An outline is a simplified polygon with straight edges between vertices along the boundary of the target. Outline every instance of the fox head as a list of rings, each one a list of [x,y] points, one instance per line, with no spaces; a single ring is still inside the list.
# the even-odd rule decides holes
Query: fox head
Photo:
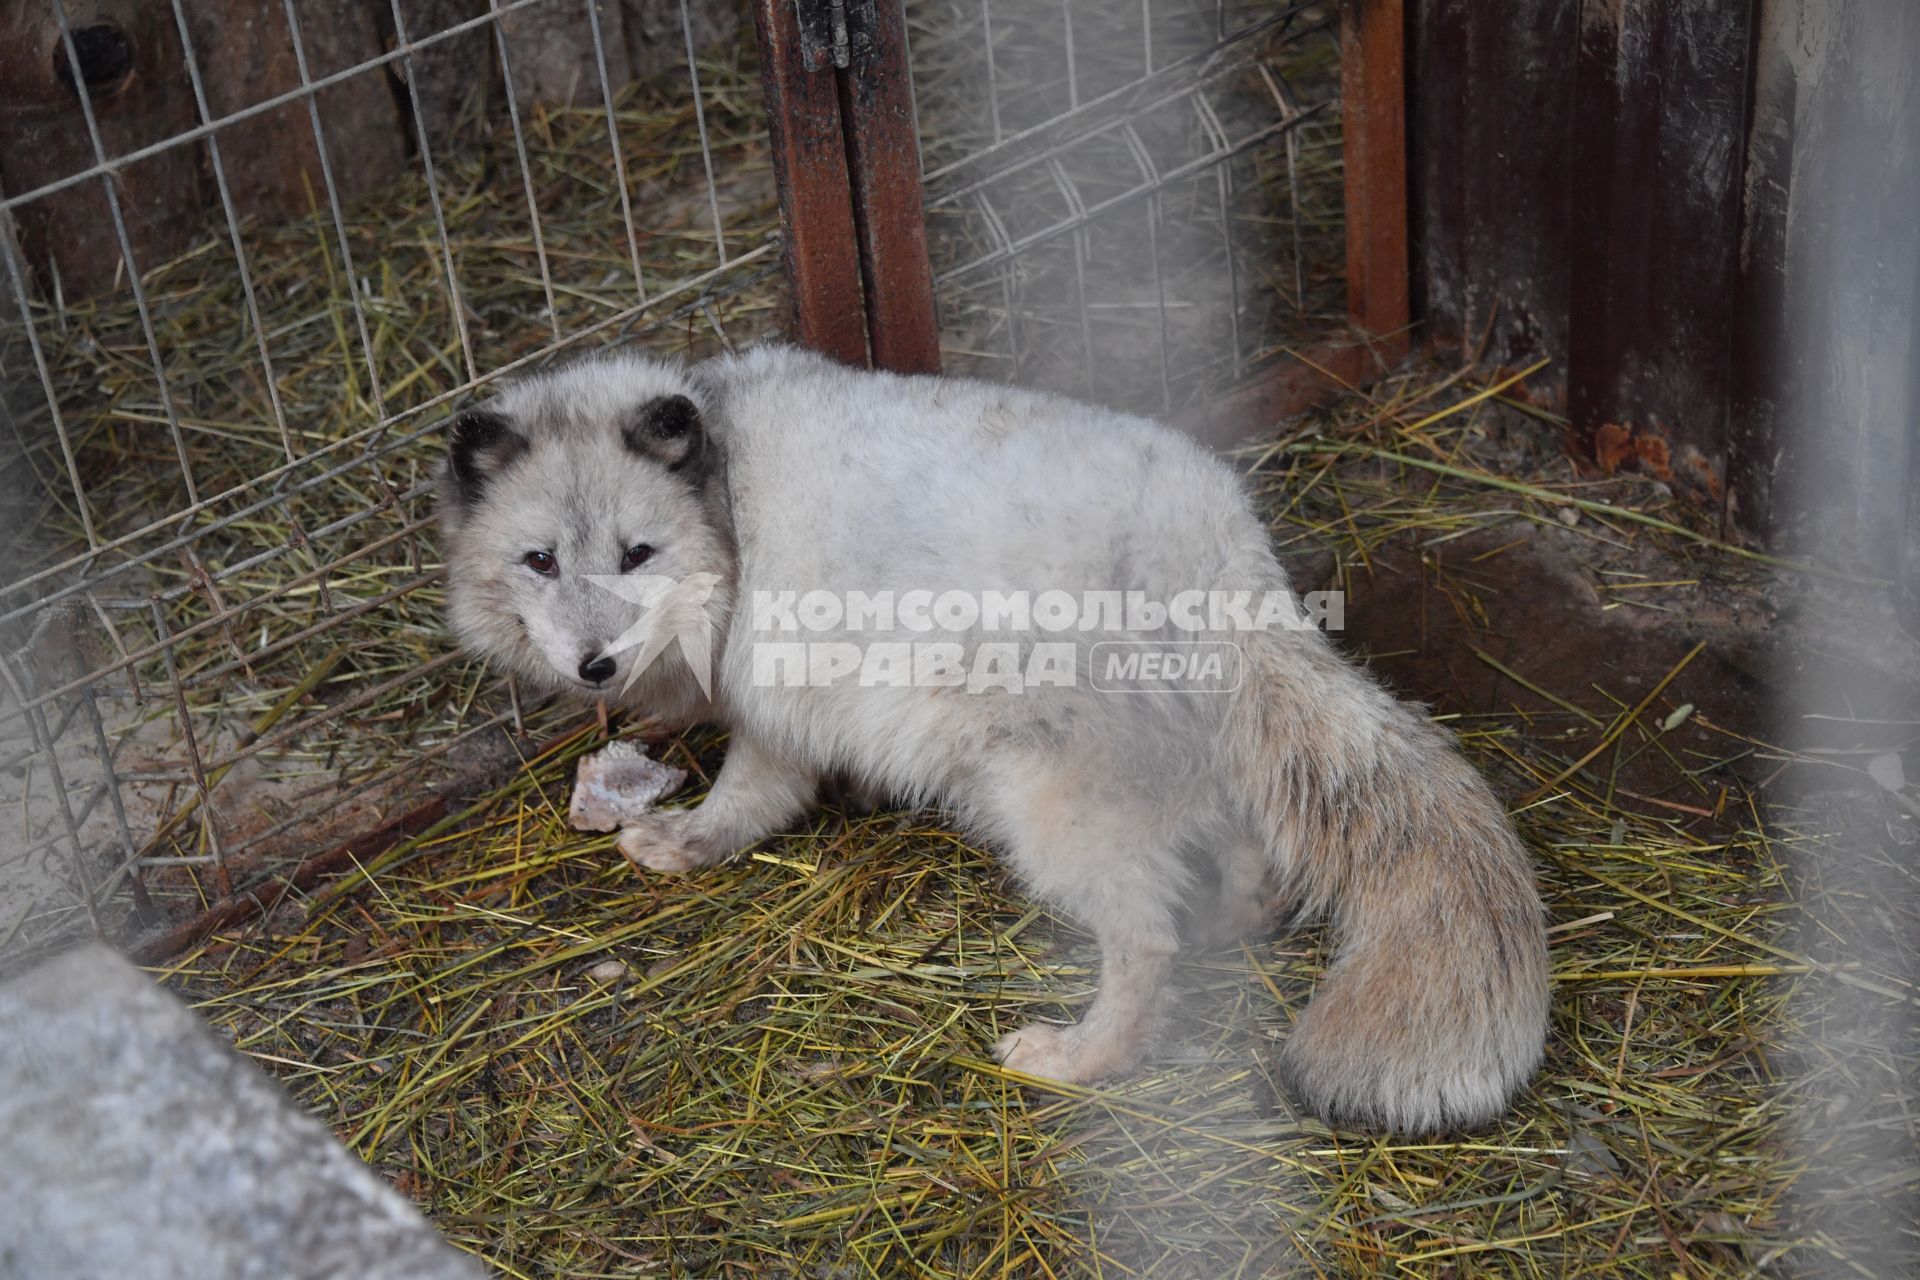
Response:
[[[540,689],[615,699],[669,716],[689,694],[688,644],[716,644],[732,601],[733,549],[724,518],[724,456],[703,414],[700,388],[678,367],[627,354],[588,361],[513,384],[494,398],[452,417],[438,486],[451,623],[464,646]],[[651,635],[665,625],[679,636]],[[679,607],[657,608],[664,596]]]

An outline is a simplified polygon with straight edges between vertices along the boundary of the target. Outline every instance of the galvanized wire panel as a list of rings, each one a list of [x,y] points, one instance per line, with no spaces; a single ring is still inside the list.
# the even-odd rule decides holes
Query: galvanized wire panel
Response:
[[[1330,4],[1189,7],[1152,0],[1076,0],[1036,6],[993,0],[930,3],[916,7],[914,62],[930,225],[950,367],[1054,388],[1140,411],[1175,414],[1284,346],[1312,344],[1341,328],[1343,307],[1337,32]]]
[[[104,226],[71,226],[122,262],[118,278],[84,298],[69,295],[59,243],[0,234],[1,501],[9,515],[0,607],[0,960],[90,925],[113,931],[133,912],[157,922],[403,809],[479,750],[499,751],[532,712],[453,649],[443,630],[431,502],[441,423],[450,408],[496,381],[581,349],[626,340],[699,356],[767,333],[780,311],[773,201],[751,44],[715,5],[676,4],[667,53],[639,40],[640,9],[605,0],[386,0],[384,50],[342,66],[337,35],[315,36],[343,10],[339,0],[261,0],[287,38],[281,77],[239,103],[208,67],[232,65],[182,0],[164,6],[138,35],[166,56],[142,72],[174,76],[189,128],[130,146],[87,63],[90,36],[50,0],[46,30],[84,74],[51,84],[40,114],[79,120],[73,168],[0,190],[6,222],[35,228],[97,202]],[[206,179],[199,222],[168,254],[135,218],[144,166],[187,165]],[[237,165],[259,164],[258,128],[307,154],[305,217],[264,217]],[[430,98],[433,51],[479,40],[490,85],[459,113]],[[406,164],[371,182],[364,104],[392,103],[394,83],[420,87],[393,122]]]
[[[120,43],[58,0],[34,0],[19,42],[35,72],[0,94],[0,130],[39,129],[38,167],[9,164],[0,196],[0,510],[8,514],[0,618],[0,963],[80,929],[164,921],[389,816],[488,751],[509,764],[542,732],[542,715],[457,653],[445,635],[431,502],[441,420],[465,397],[573,351],[624,340],[697,356],[767,336],[784,313],[761,86],[733,5],[695,0],[231,0],[252,14],[248,49],[185,0],[137,8],[137,37]],[[915,93],[948,364],[1156,411],[1174,410],[1283,342],[1331,326],[1340,308],[1336,62],[1323,6],[1178,6],[1159,0],[930,0],[909,9]],[[130,79],[113,61],[131,48],[150,60]]]

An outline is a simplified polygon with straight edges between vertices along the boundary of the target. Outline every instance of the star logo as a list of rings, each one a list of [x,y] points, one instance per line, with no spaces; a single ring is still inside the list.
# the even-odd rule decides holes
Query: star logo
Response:
[[[704,695],[711,696],[712,621],[705,607],[721,579],[713,573],[696,573],[684,579],[650,575],[585,575],[592,584],[642,608],[641,616],[604,651],[612,655],[636,648],[640,651],[622,687],[622,693],[671,643],[678,642],[681,654]]]

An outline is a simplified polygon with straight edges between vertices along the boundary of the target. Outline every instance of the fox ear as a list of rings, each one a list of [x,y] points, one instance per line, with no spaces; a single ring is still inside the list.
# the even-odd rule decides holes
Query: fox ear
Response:
[[[527,439],[514,430],[505,416],[485,409],[470,409],[455,416],[449,423],[447,477],[452,496],[467,508],[476,505],[484,493],[489,482],[529,449]]]
[[[706,436],[698,408],[688,397],[676,394],[655,399],[642,408],[635,421],[623,428],[622,435],[626,447],[634,453],[657,462],[669,471],[684,473],[696,481],[703,475],[706,452]]]

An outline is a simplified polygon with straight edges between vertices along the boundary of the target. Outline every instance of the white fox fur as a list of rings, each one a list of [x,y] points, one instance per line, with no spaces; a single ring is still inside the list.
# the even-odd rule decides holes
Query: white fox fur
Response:
[[[951,687],[787,686],[755,681],[755,592],[1132,591],[1163,601],[1184,590],[1286,591],[1286,577],[1232,471],[1164,425],[1051,396],[966,380],[860,372],[795,349],[765,348],[685,369],[629,355],[601,358],[527,380],[455,419],[442,499],[453,625],[469,647],[544,688],[618,694],[632,673],[633,649],[596,685],[585,666],[629,626],[637,610],[580,576],[616,573],[627,547],[651,547],[642,572],[678,579],[710,572],[714,687],[706,697],[672,648],[637,675],[623,700],[664,720],[716,722],[730,731],[727,757],[706,801],[623,829],[619,848],[640,867],[683,873],[728,857],[804,815],[825,776],[840,773],[906,802],[942,804],[1004,857],[1036,896],[1085,922],[1104,952],[1100,991],[1077,1026],[1029,1025],[1002,1037],[994,1052],[1008,1068],[1078,1082],[1129,1066],[1143,1050],[1161,1007],[1194,857],[1214,860],[1219,898],[1194,913],[1229,931],[1254,925],[1272,901],[1331,918],[1335,950],[1318,990],[1283,1051],[1282,1068],[1305,1104],[1331,1120],[1417,1132],[1473,1125],[1499,1115],[1540,1062],[1549,1005],[1543,915],[1527,856],[1488,786],[1423,714],[1397,702],[1311,630],[1271,629],[1232,635],[1245,657],[1236,691],[1102,693],[1080,681],[990,693]],[[983,635],[976,630],[906,637],[1034,642],[1057,635]],[[553,556],[551,575],[527,566],[529,551]],[[873,640],[842,628],[803,640]]]

